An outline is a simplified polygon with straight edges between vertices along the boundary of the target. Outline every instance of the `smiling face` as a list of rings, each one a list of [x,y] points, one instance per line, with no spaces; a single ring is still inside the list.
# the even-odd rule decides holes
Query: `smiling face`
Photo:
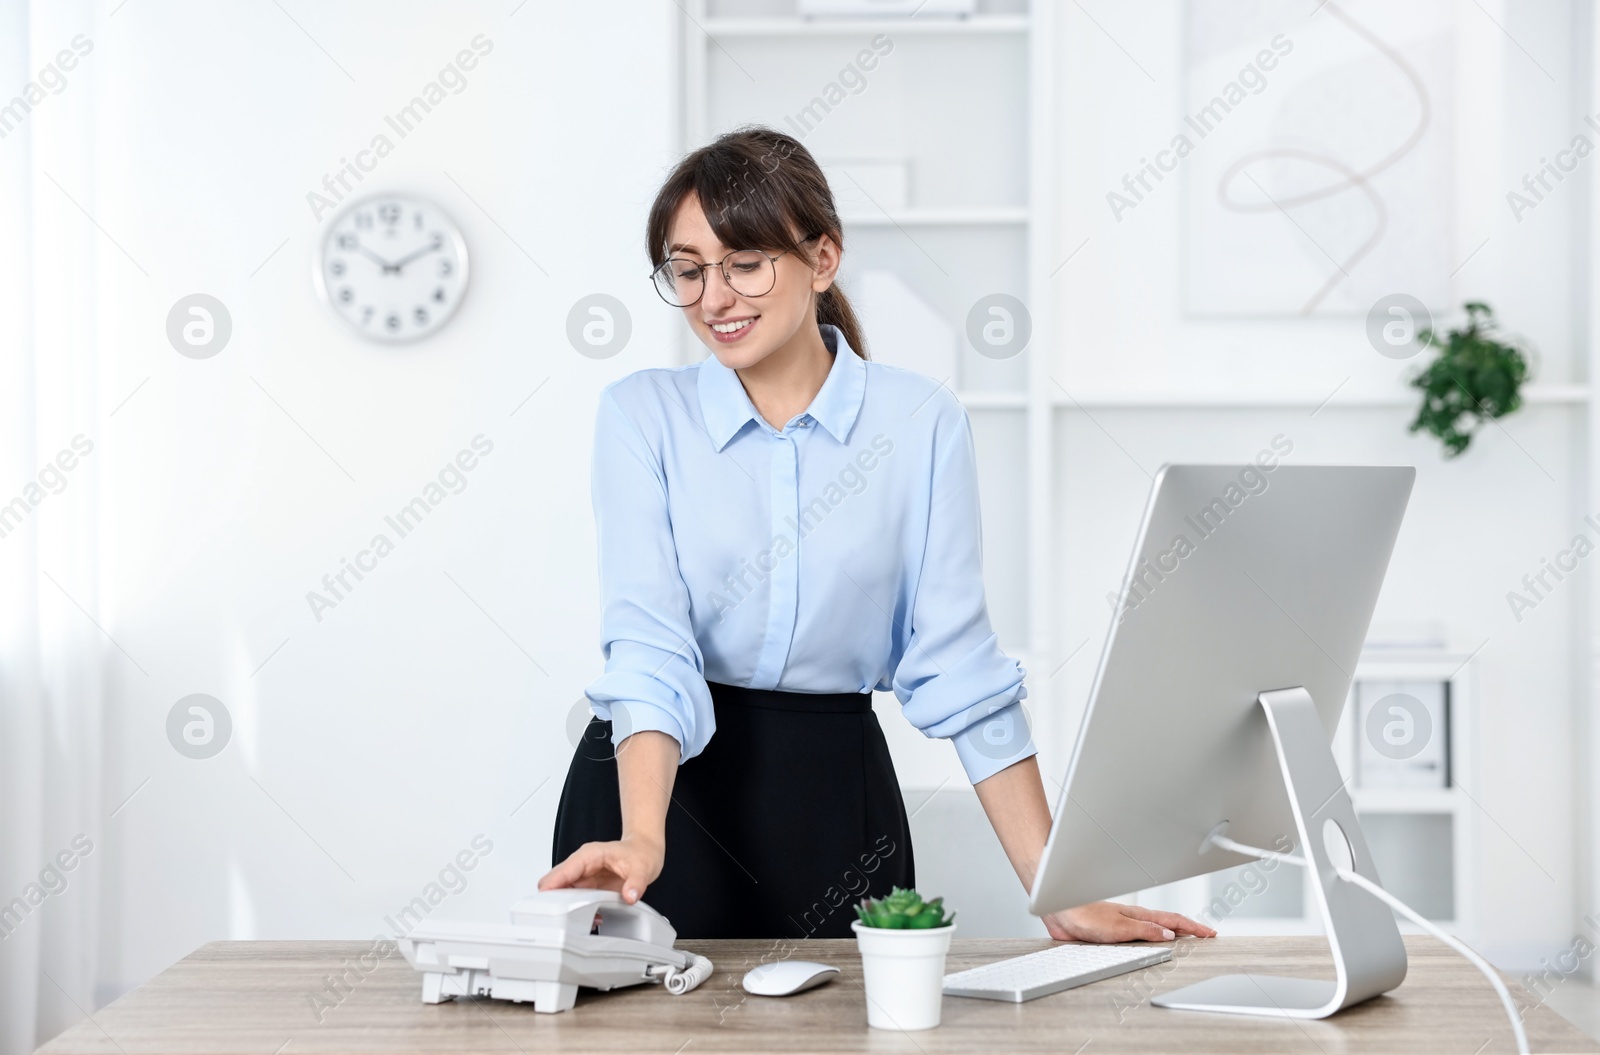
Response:
[[[777,280],[770,291],[760,296],[744,296],[731,289],[719,267],[704,269],[705,290],[697,302],[682,309],[691,328],[722,364],[734,370],[749,367],[790,344],[805,325],[816,326],[815,295],[831,287],[839,265],[839,253],[832,239],[824,235],[808,245],[814,254],[815,267],[792,250],[774,260]],[[723,245],[709,223],[696,196],[690,194],[679,206],[670,229],[668,255],[702,262],[720,260],[735,250],[762,248],[774,256],[779,251],[768,247]]]

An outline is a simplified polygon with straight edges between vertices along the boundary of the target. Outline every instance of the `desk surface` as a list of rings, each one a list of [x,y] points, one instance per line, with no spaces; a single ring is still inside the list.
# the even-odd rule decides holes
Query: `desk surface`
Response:
[[[397,952],[361,974],[347,968],[372,949],[370,942],[221,942],[208,944],[40,1049],[40,1055],[143,1055],[204,1052],[249,1055],[391,1052],[684,1052],[901,1052],[920,1055],[948,1052],[1305,1052],[1309,1055],[1363,1052],[1448,1052],[1454,1055],[1515,1051],[1511,1031],[1492,988],[1473,967],[1432,937],[1406,937],[1410,973],[1399,989],[1326,1020],[1293,1022],[1167,1010],[1149,1005],[1147,996],[1214,975],[1245,970],[1332,978],[1327,946],[1322,938],[1223,937],[1179,942],[1168,964],[1019,1004],[945,996],[939,1029],[900,1034],[868,1028],[855,940],[759,941],[681,941],[679,946],[711,957],[717,972],[696,990],[677,998],[652,983],[606,992],[583,989],[570,1012],[542,1015],[523,1005],[479,1000],[423,1005],[420,977]],[[739,986],[744,971],[766,959],[809,959],[839,966],[843,974],[817,989],[782,999],[747,996]],[[1600,1047],[1545,1006],[1528,1009],[1524,1023],[1535,1052],[1600,1052]],[[1050,939],[956,939],[946,960],[949,972],[1050,946]],[[325,983],[343,970],[352,981],[342,997]],[[1520,1004],[1535,1004],[1523,987],[1507,980]]]

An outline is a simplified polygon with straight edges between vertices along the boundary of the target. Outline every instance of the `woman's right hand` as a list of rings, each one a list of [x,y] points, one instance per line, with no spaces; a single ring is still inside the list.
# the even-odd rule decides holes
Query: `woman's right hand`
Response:
[[[639,900],[650,883],[660,875],[664,862],[664,844],[662,840],[626,834],[620,840],[587,842],[539,879],[538,887],[540,891],[570,887],[613,890],[621,893],[626,903],[633,903]]]

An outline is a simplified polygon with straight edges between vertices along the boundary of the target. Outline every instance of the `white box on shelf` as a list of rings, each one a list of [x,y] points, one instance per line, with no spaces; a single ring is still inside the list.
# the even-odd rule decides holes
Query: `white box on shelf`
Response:
[[[964,16],[975,13],[975,0],[798,0],[798,14],[803,17],[831,17],[905,15],[915,14],[920,17],[929,15]]]
[[[821,158],[820,163],[835,199],[836,210],[841,214],[875,214],[882,210],[905,210],[909,202],[909,162],[902,158]]]
[[[1353,725],[1356,786],[1366,788],[1441,789],[1451,787],[1450,760],[1449,683],[1444,680],[1357,680],[1353,687],[1356,720]]]

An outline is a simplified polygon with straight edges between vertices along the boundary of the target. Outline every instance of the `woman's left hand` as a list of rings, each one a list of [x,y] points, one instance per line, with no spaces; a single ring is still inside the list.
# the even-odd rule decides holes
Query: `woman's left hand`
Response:
[[[1042,917],[1049,933],[1055,940],[1100,943],[1114,943],[1138,940],[1158,942],[1174,940],[1177,935],[1216,937],[1216,930],[1177,913],[1153,910],[1114,902],[1102,901],[1069,908]]]

